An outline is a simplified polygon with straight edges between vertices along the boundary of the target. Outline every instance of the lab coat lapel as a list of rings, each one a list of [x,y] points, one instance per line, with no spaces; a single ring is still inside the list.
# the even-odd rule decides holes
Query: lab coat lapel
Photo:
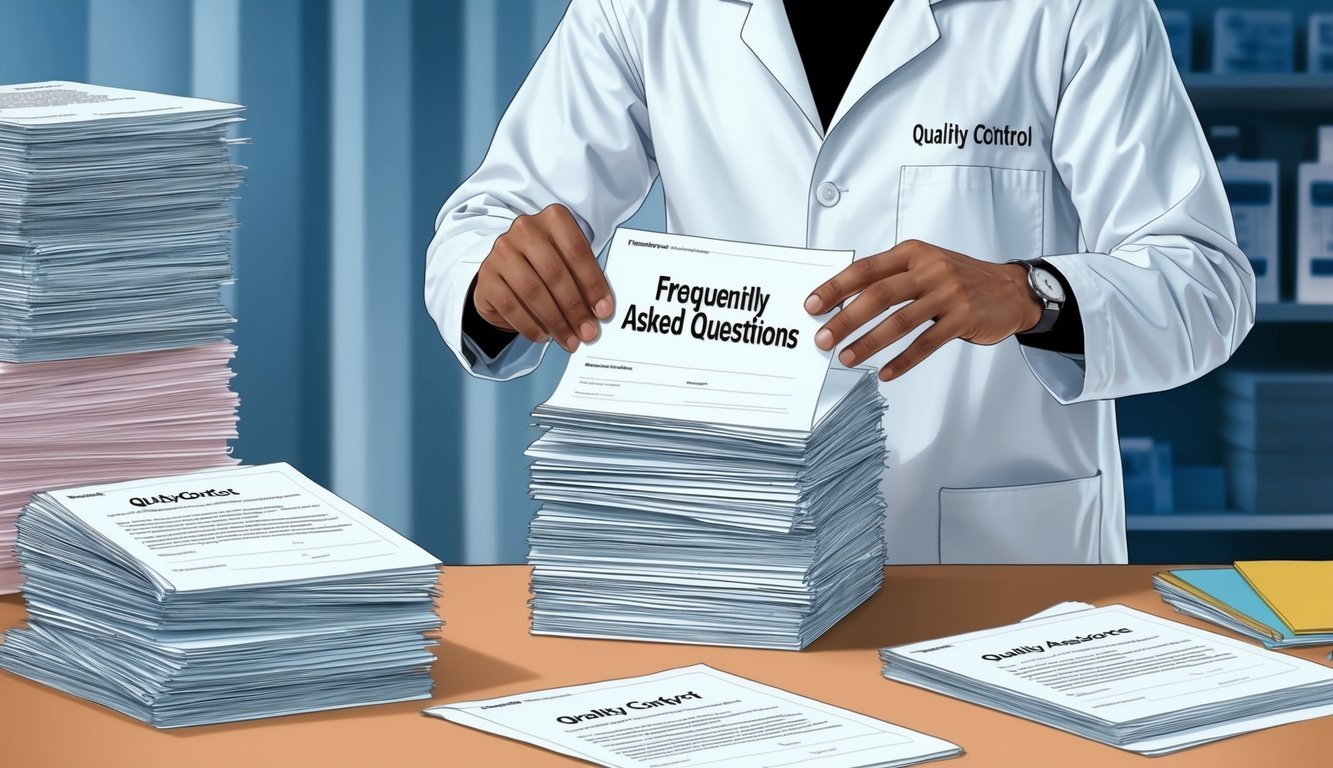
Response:
[[[740,32],[741,39],[766,68],[804,115],[813,130],[822,137],[823,133],[822,124],[797,47],[793,37],[782,0],[753,0]]]
[[[880,82],[905,65],[936,42],[941,37],[932,6],[941,0],[895,0],[878,28],[852,78],[830,124],[830,132],[845,117],[848,112]]]

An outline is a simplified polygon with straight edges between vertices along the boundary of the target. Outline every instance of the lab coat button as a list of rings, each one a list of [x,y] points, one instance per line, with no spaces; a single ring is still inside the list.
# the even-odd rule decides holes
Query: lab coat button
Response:
[[[825,207],[833,207],[839,202],[840,196],[840,189],[832,182],[826,181],[818,185],[816,192],[816,197],[819,203]]]

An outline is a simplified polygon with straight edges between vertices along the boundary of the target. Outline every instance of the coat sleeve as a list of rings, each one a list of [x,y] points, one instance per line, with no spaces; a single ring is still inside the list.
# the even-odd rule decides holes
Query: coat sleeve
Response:
[[[1173,61],[1160,17],[1150,0],[1084,1],[1074,15],[1066,47],[1051,149],[1055,167],[1078,213],[1083,252],[1045,257],[1067,278],[1081,309],[1085,345],[1082,357],[1026,347],[1021,349],[1034,373],[1062,404],[1121,397],[1176,387],[1197,378],[1228,360],[1255,322],[1255,280],[1247,259],[1237,246],[1232,218],[1218,171]]]
[[[574,0],[501,119],[481,166],[447,199],[436,220],[436,230],[426,255],[425,303],[443,338],[468,371],[481,378],[504,380],[526,374],[538,365],[545,348],[519,337],[493,358],[462,333],[463,310],[471,283],[497,237],[507,231],[514,218],[559,202],[569,209],[598,254],[616,226],[641,205],[657,174],[648,122],[639,55],[618,5],[611,0]]]

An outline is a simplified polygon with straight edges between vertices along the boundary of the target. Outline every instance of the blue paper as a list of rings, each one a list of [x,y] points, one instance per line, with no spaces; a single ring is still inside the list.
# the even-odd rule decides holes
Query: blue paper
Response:
[[[1217,601],[1225,604],[1234,610],[1269,628],[1282,638],[1279,642],[1264,641],[1265,645],[1271,648],[1298,637],[1292,631],[1238,572],[1232,567],[1209,569],[1184,569],[1169,572],[1176,577]],[[1302,635],[1301,640],[1321,642],[1318,638]],[[1333,634],[1322,640],[1333,644]]]

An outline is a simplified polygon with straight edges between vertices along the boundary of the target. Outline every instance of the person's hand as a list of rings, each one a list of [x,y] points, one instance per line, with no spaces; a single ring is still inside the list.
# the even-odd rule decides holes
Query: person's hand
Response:
[[[613,299],[605,277],[582,231],[564,205],[554,204],[535,214],[518,216],[505,234],[499,236],[479,269],[473,295],[474,306],[483,320],[500,329],[519,333],[533,343],[553,339],[568,351],[573,351],[579,343],[593,341],[599,334],[599,319],[609,319],[613,312]]]
[[[909,334],[923,324],[934,320],[906,349],[880,369],[879,378],[886,382],[908,371],[955,337],[987,346],[1035,326],[1041,319],[1042,309],[1029,289],[1025,265],[986,262],[915,240],[907,240],[885,252],[859,260],[817,288],[804,305],[811,314],[822,314],[859,291],[860,295],[832,317],[815,336],[815,345],[828,351],[895,304],[908,302],[843,349],[838,358],[847,367],[855,366]]]

